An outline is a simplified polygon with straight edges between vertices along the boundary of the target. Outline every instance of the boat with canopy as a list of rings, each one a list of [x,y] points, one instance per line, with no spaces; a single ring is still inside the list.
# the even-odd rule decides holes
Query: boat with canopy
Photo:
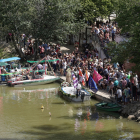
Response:
[[[1,59],[0,62],[6,62],[11,61],[20,60],[22,58],[16,57],[10,57],[12,58]]]
[[[56,75],[53,71],[49,62],[58,61],[57,60],[59,59],[50,60],[46,60],[46,58],[41,59],[43,60],[37,61],[28,61],[26,62],[33,63],[33,66],[32,67],[27,69],[27,70],[25,69],[26,72],[18,77],[17,79],[17,77],[13,77],[9,79],[8,80],[7,84],[10,86],[15,86],[20,85],[18,86],[25,85],[37,85],[51,83],[56,81],[60,79],[60,77],[56,76]],[[46,66],[45,65],[45,70],[34,70],[34,69],[39,63],[43,63],[41,62],[46,63],[47,61],[51,69],[53,75],[49,75],[49,72],[48,74],[46,70]],[[36,74],[39,73],[39,72],[44,73],[40,75]],[[31,74],[31,76],[28,75]],[[26,80],[25,78],[26,76]]]

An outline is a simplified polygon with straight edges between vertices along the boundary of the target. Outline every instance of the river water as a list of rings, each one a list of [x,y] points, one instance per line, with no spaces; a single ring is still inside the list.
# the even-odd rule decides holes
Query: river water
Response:
[[[51,84],[40,86],[14,87],[0,86],[0,139],[9,139],[16,140],[14,139],[38,140],[42,139],[47,140],[99,140],[140,140],[140,124],[133,121],[129,121],[125,118],[121,119],[118,117],[121,116],[117,113],[109,113],[100,111],[95,108],[94,104],[98,102],[98,101],[92,99],[83,103],[72,103],[68,102],[61,98],[58,94],[58,88],[60,85],[56,83]],[[41,105],[45,106],[43,110],[41,110]]]

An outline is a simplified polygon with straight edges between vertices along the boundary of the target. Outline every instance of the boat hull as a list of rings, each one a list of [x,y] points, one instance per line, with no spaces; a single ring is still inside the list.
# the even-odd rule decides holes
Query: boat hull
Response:
[[[32,86],[31,85],[33,86],[38,85],[42,85],[54,82],[60,79],[61,78],[54,78],[50,79],[40,79],[26,80],[22,81],[10,82],[7,84],[10,86],[26,86],[24,85],[28,86]]]
[[[83,92],[81,91],[86,92],[88,93],[85,95],[83,101],[80,94],[78,97],[74,96],[72,96],[72,97],[65,92],[64,91],[62,87],[60,90],[60,93],[61,97],[68,101],[73,102],[81,102],[90,100],[91,96],[90,93],[87,92],[89,91],[83,90],[80,91]]]
[[[81,96],[78,96],[78,98],[74,97],[69,97],[65,95],[61,94],[62,98],[63,98],[68,101],[71,102],[82,102]],[[87,101],[91,99],[89,98],[92,96],[85,96],[83,101]]]

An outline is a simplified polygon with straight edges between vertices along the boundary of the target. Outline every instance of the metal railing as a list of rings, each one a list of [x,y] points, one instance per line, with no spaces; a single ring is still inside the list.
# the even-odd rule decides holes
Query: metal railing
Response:
[[[92,40],[96,43],[98,43],[100,47],[100,52],[102,50],[104,53],[107,59],[108,58],[109,58],[108,52],[106,47],[105,44],[106,43],[110,43],[108,41],[104,39],[103,41],[100,40],[98,35],[94,32],[92,34]]]

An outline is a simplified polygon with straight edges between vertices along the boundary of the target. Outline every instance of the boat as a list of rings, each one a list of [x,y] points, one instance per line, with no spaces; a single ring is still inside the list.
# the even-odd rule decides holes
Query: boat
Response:
[[[45,84],[54,82],[60,79],[60,77],[56,76],[45,75],[43,76],[39,79],[24,80],[19,81],[15,81],[15,79],[14,78],[9,80],[8,83],[7,81],[8,86],[13,86],[11,87],[15,86],[20,85],[18,86],[25,85],[30,85],[28,86],[33,85],[42,85],[40,84],[44,85]]]
[[[95,104],[96,108],[101,110],[108,111],[117,111],[121,110],[122,106],[116,103],[105,102],[102,102]]]
[[[13,92],[19,93],[24,92],[25,93],[29,93],[42,92],[47,92],[58,91],[60,89],[58,88],[49,88],[41,89],[27,90],[25,88],[22,90],[13,90]]]
[[[91,95],[87,90],[83,88],[82,90],[81,88],[81,93],[77,98],[76,93],[76,89],[72,86],[70,87],[61,87],[60,90],[60,95],[65,99],[71,102],[81,102],[90,100]]]
[[[56,76],[54,72],[52,74],[54,75],[49,75],[48,73],[48,76],[46,70],[40,70],[44,73],[46,74],[41,75],[37,75],[35,74],[39,72],[38,70],[34,71],[36,70],[33,71],[32,69],[34,68],[29,68],[29,70],[23,75],[18,75],[20,76],[18,78],[14,77],[10,79],[8,79],[7,84],[9,86],[15,86],[20,85],[18,86],[25,85],[38,85],[50,83],[54,82],[60,79],[60,77]],[[32,66],[34,67],[37,66],[38,63],[42,62],[42,61],[45,62],[57,61],[59,59],[53,60],[45,60],[43,61],[43,60],[44,58],[40,61],[29,61],[32,63],[36,63]],[[26,75],[30,72],[33,72],[34,73],[34,77],[33,75],[31,76],[26,76],[27,79],[25,80],[26,79],[22,77],[26,77],[24,75]]]

